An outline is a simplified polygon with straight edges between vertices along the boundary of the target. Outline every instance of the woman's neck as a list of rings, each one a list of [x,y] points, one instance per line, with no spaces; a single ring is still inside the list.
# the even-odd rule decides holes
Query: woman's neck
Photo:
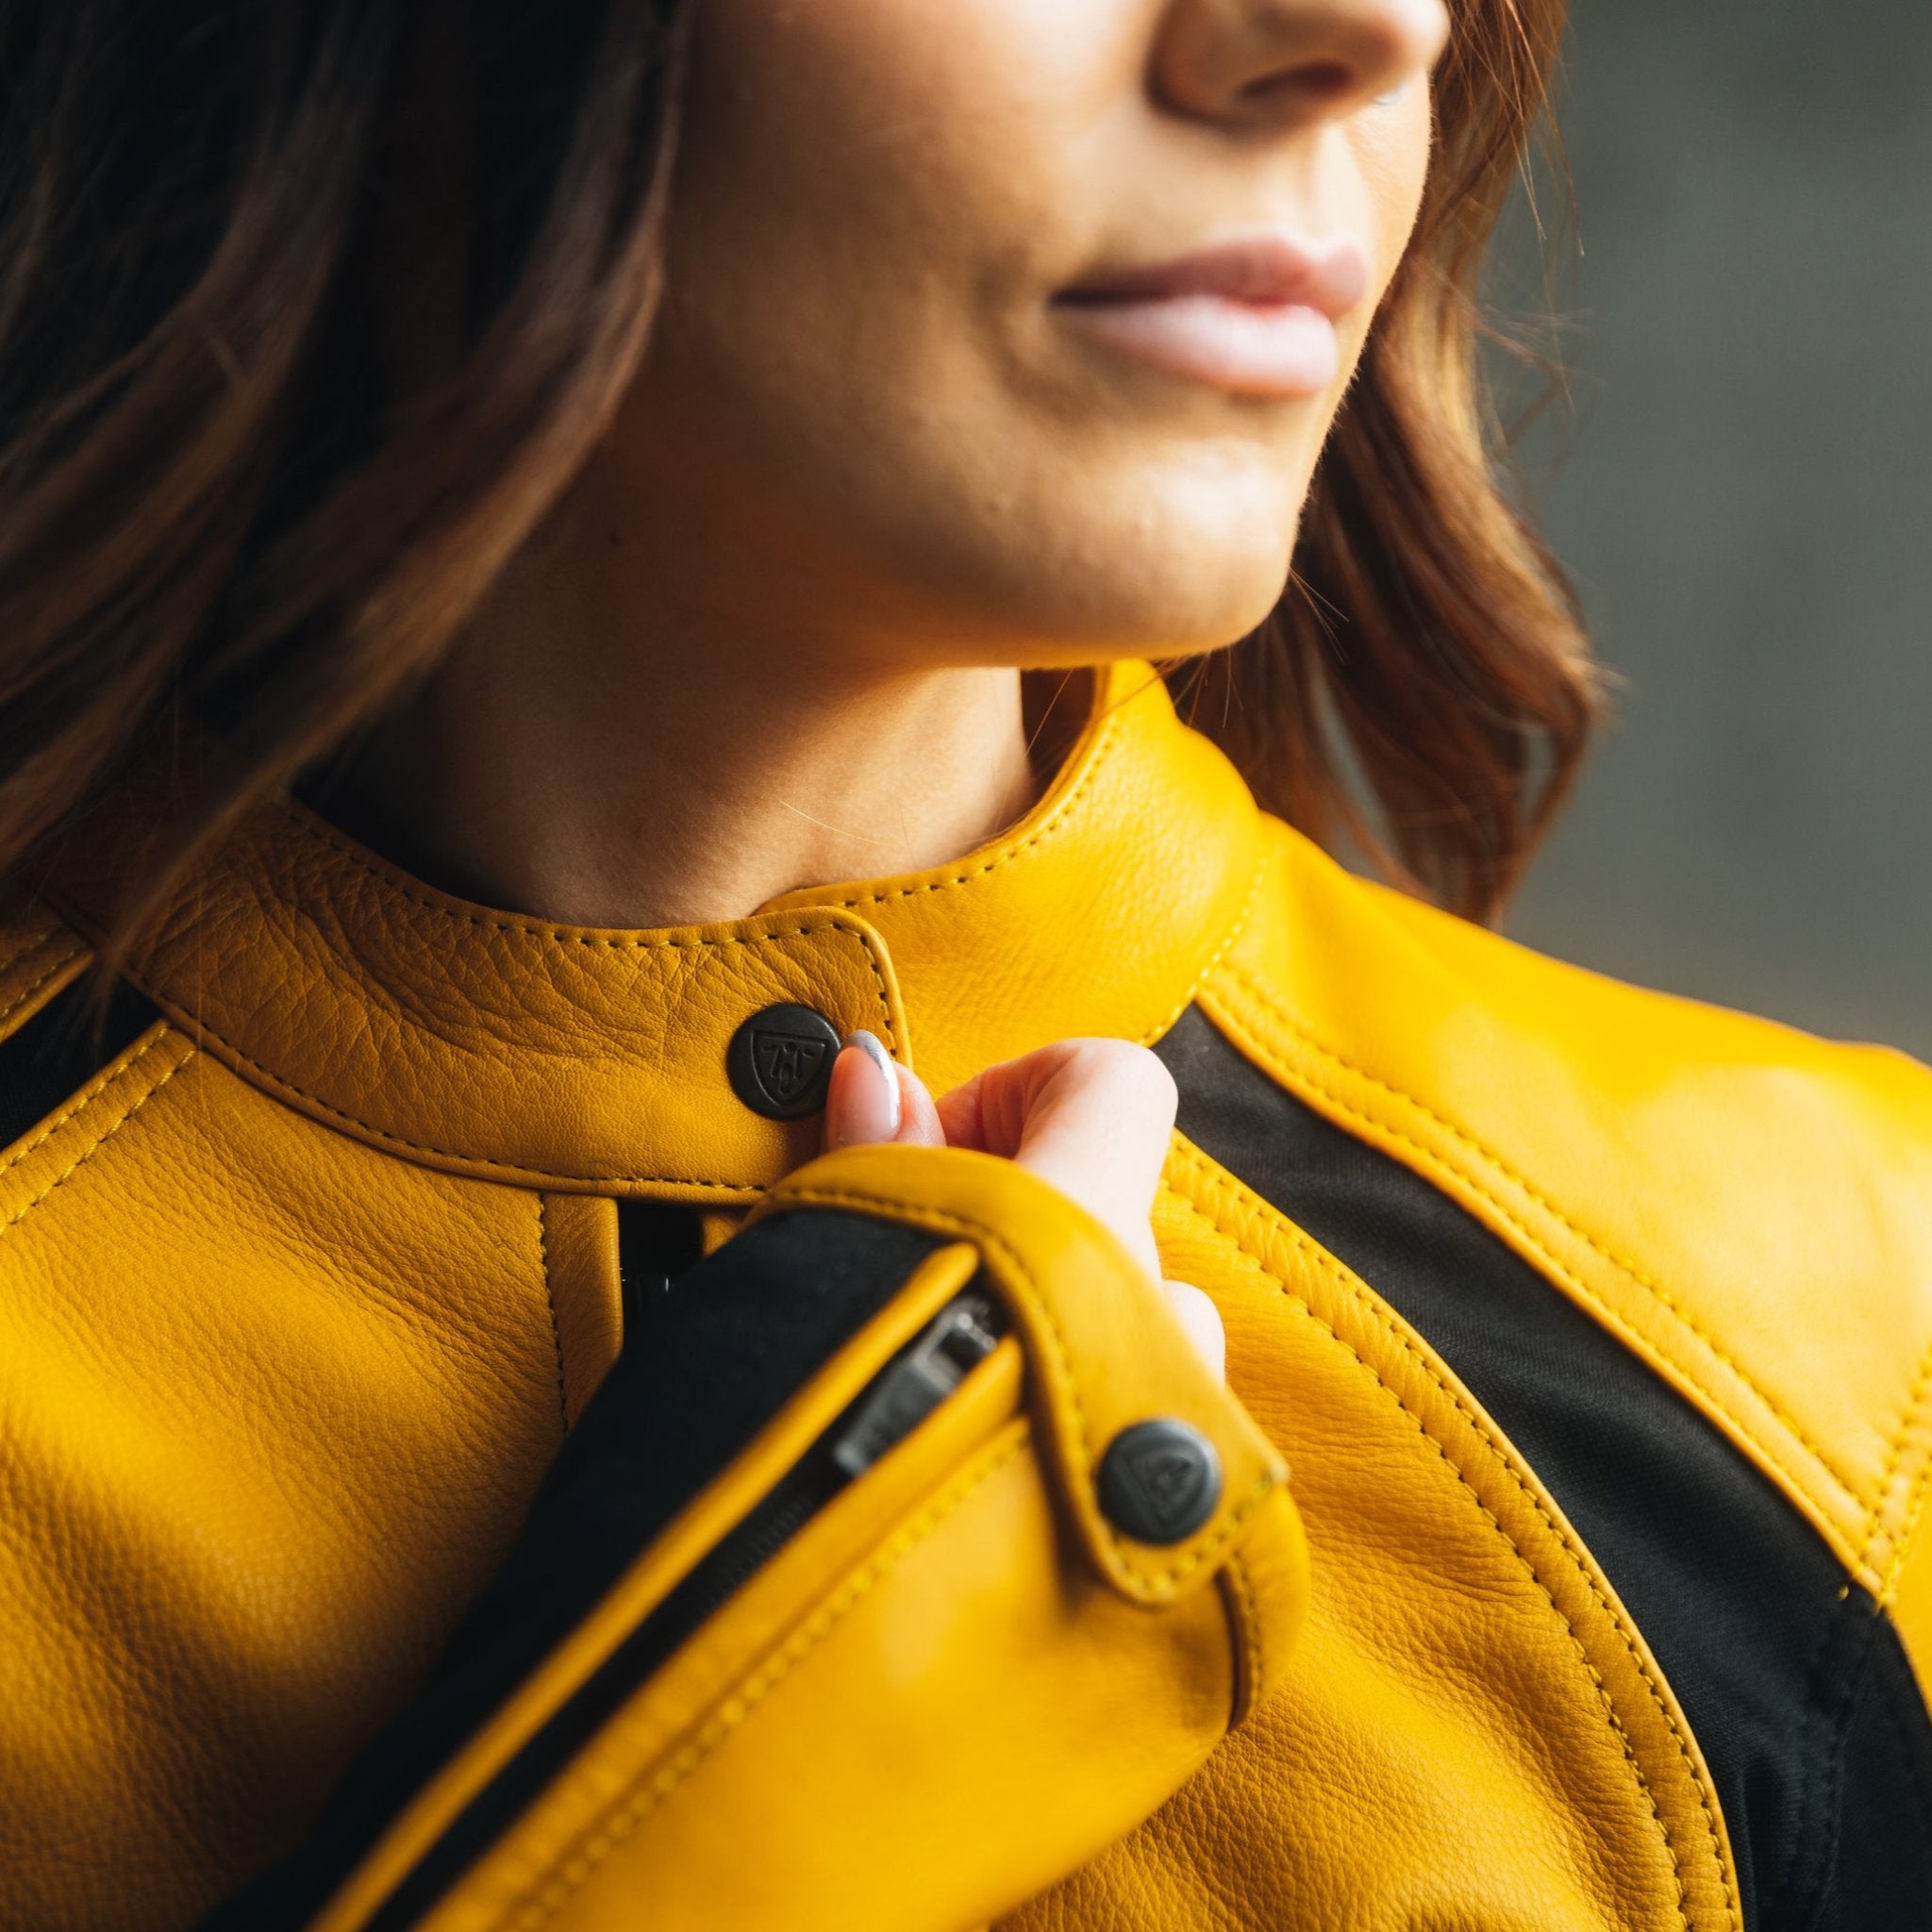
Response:
[[[1024,813],[1037,794],[1019,672],[1005,668],[854,668],[667,622],[660,604],[646,629],[632,603],[555,558],[514,570],[423,689],[379,726],[317,794],[317,803],[359,837],[439,885],[490,904],[572,924],[644,927],[733,919],[800,885],[916,870],[960,856]]]

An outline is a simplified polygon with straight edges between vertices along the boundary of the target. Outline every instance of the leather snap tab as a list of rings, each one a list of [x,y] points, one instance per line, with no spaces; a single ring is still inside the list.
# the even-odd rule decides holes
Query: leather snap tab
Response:
[[[841,1035],[824,1016],[807,1006],[786,1003],[768,1007],[743,1022],[731,1038],[726,1053],[726,1071],[733,1091],[742,1103],[765,1118],[785,1121],[800,1119],[824,1109],[832,1064],[841,1047]]]
[[[1160,1545],[1182,1541],[1210,1519],[1222,1494],[1222,1470],[1214,1445],[1195,1427],[1174,1418],[1158,1418],[1130,1425],[1115,1437],[1103,1457],[1097,1474],[1097,1500],[1104,1514],[1122,1533],[1142,1542]]]

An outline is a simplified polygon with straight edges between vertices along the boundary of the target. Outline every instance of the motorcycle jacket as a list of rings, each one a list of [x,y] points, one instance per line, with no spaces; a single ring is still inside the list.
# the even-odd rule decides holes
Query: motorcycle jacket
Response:
[[[1100,674],[1084,735],[1034,810],[980,852],[922,874],[793,891],[741,921],[641,933],[556,926],[434,891],[282,797],[226,834],[97,997],[92,952],[211,741],[142,764],[0,924],[0,1925],[25,1932],[1243,1932],[1462,1926],[1473,1932],[1909,1932],[1932,1924],[1932,1074],[1891,1051],[1841,1045],[1578,972],[1349,872],[1266,814],[1144,666]],[[815,1149],[831,1054],[863,1026],[938,1091],[1050,1040],[1100,1033],[1150,1043],[1176,1077],[1180,1115],[1154,1220],[1165,1272],[1213,1295],[1227,1331],[1227,1389],[1193,1357],[1158,1290],[1095,1222],[1012,1163],[951,1149]]]

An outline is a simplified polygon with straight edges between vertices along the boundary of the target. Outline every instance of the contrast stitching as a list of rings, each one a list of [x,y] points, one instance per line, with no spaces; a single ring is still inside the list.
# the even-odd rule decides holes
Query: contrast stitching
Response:
[[[1932,1485],[1932,1455],[1928,1455],[1914,1484],[1902,1516],[1894,1552],[1875,1599],[1881,1607],[1888,1607],[1895,1593],[1908,1557],[1929,1485]]]
[[[1471,1499],[1477,1511],[1510,1550],[1517,1562],[1557,1616],[1597,1691],[1607,1719],[1671,1859],[1680,1923],[1689,1928],[1688,1904],[1681,1874],[1681,1860],[1610,1694],[1574,1624],[1524,1552],[1492,1511],[1423,1417],[1367,1358],[1217,1219],[1204,1212],[1197,1202],[1166,1188],[1178,1204],[1241,1251],[1260,1274],[1360,1365],[1411,1421]],[[1560,1542],[1560,1533],[1507,1457],[1454,1390],[1387,1318],[1371,1307],[1391,1337],[1496,1453],[1502,1467]],[[1587,1571],[1577,1564],[1584,1581],[1608,1614],[1669,1728],[1690,1774],[1715,1851],[1717,1840],[1714,1822],[1683,1740],[1642,1660]],[[1279,1228],[1310,1260],[1329,1274],[1363,1307],[1368,1305],[1339,1265],[1279,1216]],[[1218,1176],[1203,1172],[1201,1177],[1219,1188],[1223,1186]],[[1727,1913],[1734,1927],[1739,1920],[1727,1895]]]
[[[1089,1494],[1094,1462],[1091,1432],[1063,1336],[1043,1295],[1023,1258],[994,1227],[968,1216],[868,1193],[816,1187],[786,1190],[784,1200],[850,1208],[876,1214],[883,1208],[908,1222],[971,1237],[998,1255],[1046,1332],[1049,1375],[1074,1414],[1077,1439],[1076,1473],[1081,1486],[1082,1515],[1098,1526],[1103,1546],[1110,1554],[1122,1576],[1158,1594],[1170,1594],[1180,1581],[1228,1546],[1259,1502],[1275,1487],[1274,1477],[1264,1474],[1234,1507],[1212,1536],[1197,1541],[1181,1558],[1163,1571],[1143,1571],[1129,1560],[1123,1541],[1099,1514]]]
[[[1897,1435],[1890,1445],[1872,1507],[1866,1538],[1859,1554],[1859,1569],[1867,1569],[1881,1533],[1885,1502],[1917,1424],[1927,1395],[1932,1390],[1932,1349],[1922,1361],[1910,1391]],[[1932,1445],[1928,1445],[1928,1458],[1906,1501],[1906,1508],[1900,1520],[1896,1546],[1880,1592],[1881,1602],[1896,1582],[1927,1475],[1932,1474]]]
[[[514,1932],[541,1932],[610,1855],[634,1834],[650,1813],[696,1770],[892,1571],[986,1483],[1026,1447],[1024,1433],[983,1457],[980,1466],[970,1466],[954,1487],[892,1538],[883,1550],[851,1576],[785,1644],[741,1683],[740,1689],[714,1701],[715,1716],[641,1790],[633,1783],[629,1794],[609,1808],[594,1833],[543,1891],[510,1922]]]
[[[58,1174],[49,1184],[0,1224],[0,1235],[11,1229],[66,1181],[196,1057],[195,1049],[190,1046],[181,1059],[171,1066],[153,1086],[142,1094]]]
[[[1362,1282],[1272,1207],[1214,1169],[1203,1155],[1187,1146],[1185,1161],[1215,1191],[1248,1200],[1304,1256],[1337,1283],[1384,1330],[1473,1428],[1565,1554],[1611,1624],[1668,1729],[1697,1797],[1719,1872],[1724,1871],[1715,1815],[1681,1729],[1625,1623],[1572,1548],[1571,1541],[1518,1467],[1513,1452],[1498,1440],[1485,1420],[1451,1384]],[[1485,1503],[1472,1482],[1420,1414],[1351,1343],[1269,1268],[1221,1220],[1203,1211],[1194,1200],[1167,1187],[1174,1199],[1243,1253],[1259,1273],[1355,1358],[1411,1419],[1516,1558],[1564,1625],[1573,1645],[1597,1689],[1611,1725],[1671,1855],[1683,1923],[1690,1924],[1679,1857],[1608,1690],[1572,1622],[1524,1551]],[[1740,1924],[1740,1908],[1726,1880],[1726,1914],[1734,1928]]]
[[[393,1133],[333,1104],[258,1061],[201,1013],[191,1023],[196,1033],[214,1040],[224,1051],[275,1091],[293,1096],[329,1117],[344,1123],[388,1145],[464,1163],[475,1169],[510,1178],[587,1179],[641,1185],[656,1184],[699,1186],[752,1195],[765,1191],[761,1186],[690,1175],[592,1173],[580,1175],[491,1160]],[[584,943],[690,946],[756,945],[767,941],[830,931],[843,934],[858,944],[872,971],[881,1012],[881,1024],[889,1046],[898,1045],[882,968],[865,936],[828,919],[766,935],[688,941],[641,939],[635,941],[583,940]],[[158,999],[165,996],[150,977],[142,989]],[[456,918],[463,915],[423,902]],[[552,935],[569,940],[573,934]]]
[[[5,951],[4,942],[0,942],[0,974],[10,973],[47,946],[64,938],[72,941],[75,936],[64,928],[64,924],[57,917],[46,917],[37,929],[25,919],[11,927],[6,935],[7,940],[19,939],[20,942],[14,950]],[[51,911],[49,908],[42,907],[43,915]]]
[[[169,1027],[163,1022],[136,1052],[125,1058],[119,1056],[82,1089],[62,1110],[44,1121],[33,1139],[17,1146],[0,1161],[0,1174],[8,1172],[30,1156],[51,1137],[88,1107],[111,1082],[126,1073],[161,1043]]]
[[[451,921],[485,929],[608,951],[696,950],[743,945],[757,946],[776,940],[833,930],[849,936],[872,957],[872,946],[866,935],[837,920],[819,919],[793,928],[782,928],[769,933],[684,937],[648,933],[604,933],[559,927],[444,903],[373,861],[370,857],[284,802],[281,809],[302,834],[340,855],[397,897]]]
[[[941,878],[830,902],[841,910],[958,888],[1012,862],[1057,832],[1074,807],[1097,779],[1111,741],[1122,726],[1118,711],[1102,727],[1090,753],[1090,768],[1055,811],[1026,839],[997,853],[982,864]]]
[[[1224,1571],[1238,1611],[1247,1660],[1248,1682],[1241,1701],[1246,1709],[1252,1709],[1259,1701],[1266,1675],[1262,1628],[1243,1558],[1238,1552],[1230,1554]]]
[[[563,1434],[567,1437],[571,1429],[560,1327],[558,1316],[547,1240],[547,1223],[543,1194],[539,1191],[536,1195],[539,1250],[556,1365],[558,1401]]]
[[[70,942],[42,973],[25,988],[4,1010],[0,1010],[0,1025],[12,1019],[41,990],[88,950],[83,943]],[[44,946],[58,937],[57,933],[50,933],[8,961],[4,970],[12,970],[30,958]]]
[[[1683,1310],[1673,1293],[1574,1221],[1483,1141],[1429,1108],[1425,1104],[1358,1067],[1323,1044],[1283,1008],[1268,990],[1238,964],[1228,968],[1273,1015],[1313,1052],[1386,1094],[1407,1105],[1491,1166],[1529,1200],[1656,1300],[1749,1391],[1854,1500],[1862,1501],[1859,1488],[1731,1357]],[[1618,1318],[1529,1226],[1474,1174],[1458,1174],[1527,1241],[1559,1277],[1614,1321]],[[1340,1112],[1409,1147],[1440,1173],[1444,1166],[1438,1152],[1380,1117],[1347,1103],[1330,1088],[1303,1072],[1300,1077]],[[1812,1490],[1704,1384],[1679,1367],[1700,1394],[1767,1456],[1806,1496]],[[1632,1332],[1620,1322],[1620,1332]]]
[[[321,1113],[355,1127],[384,1144],[461,1162],[472,1169],[511,1179],[532,1178],[564,1180],[586,1179],[639,1185],[663,1184],[711,1188],[745,1194],[762,1194],[763,1186],[694,1176],[610,1174],[571,1174],[493,1161],[394,1134],[337,1107],[258,1061],[202,1016],[192,1024],[196,1032],[215,1041],[225,1055],[231,1056],[272,1090],[294,1096]]]
[[[8,951],[0,943],[0,974],[12,973],[49,946],[65,941],[71,953],[76,949],[76,935],[57,916],[48,918],[37,928],[23,933],[17,924],[5,937],[9,941],[19,937],[20,942],[13,950]]]

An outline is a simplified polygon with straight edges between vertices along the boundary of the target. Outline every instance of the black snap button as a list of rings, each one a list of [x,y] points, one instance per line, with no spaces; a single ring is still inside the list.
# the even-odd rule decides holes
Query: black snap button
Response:
[[[1218,1456],[1211,1442],[1190,1424],[1165,1417],[1136,1424],[1121,1432],[1105,1452],[1098,1472],[1098,1498],[1102,1510],[1120,1531],[1140,1541],[1162,1545],[1180,1541],[1203,1526],[1212,1515],[1221,1495],[1222,1478]]]
[[[841,1035],[820,1012],[799,1004],[778,1004],[758,1012],[739,1026],[727,1048],[726,1068],[732,1089],[743,1104],[761,1115],[775,1120],[797,1120],[824,1109],[832,1064],[841,1047]]]

